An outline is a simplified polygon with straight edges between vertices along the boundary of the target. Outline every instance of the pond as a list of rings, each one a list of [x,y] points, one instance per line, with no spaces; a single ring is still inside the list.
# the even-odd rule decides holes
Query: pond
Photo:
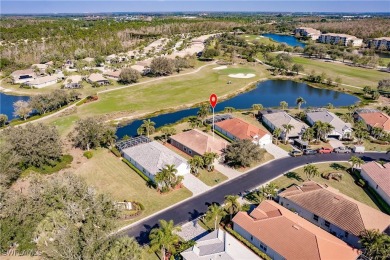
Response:
[[[312,87],[306,84],[287,80],[266,80],[268,81],[259,82],[255,88],[247,92],[239,94],[232,98],[218,103],[215,109],[216,112],[224,110],[225,107],[233,107],[236,109],[248,109],[254,104],[261,104],[265,107],[278,107],[281,101],[286,101],[289,105],[289,107],[296,107],[295,102],[298,97],[303,97],[307,102],[300,107],[321,107],[325,106],[329,103],[332,103],[335,107],[352,105],[360,100],[355,96],[327,89],[321,89]],[[189,116],[195,116],[199,108],[191,108],[174,112],[151,117],[151,120],[156,123],[155,127],[157,128],[167,124],[171,124]],[[118,128],[116,135],[121,138],[125,135],[133,136],[137,135],[137,130],[142,123],[142,120],[135,120],[129,124]]]
[[[3,93],[0,92],[0,114],[4,114],[8,116],[9,120],[16,118],[13,115],[14,110],[13,105],[14,102],[21,100],[27,101],[30,98],[27,96],[23,96],[7,95]]]
[[[267,34],[262,34],[262,36],[267,37],[277,42],[281,43],[285,43],[293,47],[298,46],[303,48],[307,45],[306,44],[301,42],[296,38],[293,36],[288,35],[284,35],[274,34],[269,33]]]

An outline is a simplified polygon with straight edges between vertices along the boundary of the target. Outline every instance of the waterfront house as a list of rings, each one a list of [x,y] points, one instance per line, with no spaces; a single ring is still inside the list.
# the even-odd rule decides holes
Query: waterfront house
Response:
[[[26,83],[29,86],[35,88],[41,88],[52,85],[56,84],[58,81],[58,76],[56,75],[49,75],[51,76],[47,76],[39,77],[33,80]]]
[[[356,111],[355,116],[356,119],[364,122],[367,126],[369,131],[370,131],[374,128],[380,128],[384,130],[385,132],[390,133],[390,116],[389,116],[383,112],[373,109],[364,109]]]
[[[33,69],[27,69],[23,70],[17,70],[11,73],[12,80],[14,84],[23,83],[33,80],[37,77],[37,76]]]
[[[326,138],[331,137],[338,139],[350,138],[352,135],[352,127],[350,123],[346,123],[333,113],[326,110],[323,110],[319,111],[307,112],[307,120],[312,127],[316,122],[320,121],[321,122],[328,123],[334,127],[334,128],[331,132],[327,134]]]

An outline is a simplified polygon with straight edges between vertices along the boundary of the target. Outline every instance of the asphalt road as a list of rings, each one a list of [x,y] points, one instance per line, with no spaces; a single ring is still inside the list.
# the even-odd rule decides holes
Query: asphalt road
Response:
[[[222,203],[226,195],[239,194],[243,192],[251,190],[292,169],[310,163],[315,163],[328,161],[332,162],[343,161],[349,161],[351,154],[333,154],[321,154],[307,156],[282,158],[271,162],[265,165],[251,171],[221,185],[207,192],[158,214],[150,218],[140,222],[121,233],[135,238],[139,243],[144,244],[148,242],[148,236],[151,229],[157,226],[158,220],[162,219],[169,220],[174,220],[175,224],[181,224],[194,219],[205,213],[208,207],[212,203]],[[379,160],[389,161],[390,156],[383,153],[366,153],[359,155],[364,161]]]

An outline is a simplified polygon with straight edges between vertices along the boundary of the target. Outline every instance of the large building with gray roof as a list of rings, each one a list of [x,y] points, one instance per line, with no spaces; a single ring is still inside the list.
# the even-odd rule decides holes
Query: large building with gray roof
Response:
[[[310,127],[303,122],[299,121],[291,116],[287,113],[283,111],[277,110],[267,110],[259,112],[261,119],[265,125],[266,125],[270,128],[271,132],[277,128],[282,130],[280,138],[284,139],[286,134],[287,134],[287,139],[299,138],[306,128]],[[285,128],[282,126],[287,124],[292,125],[293,129],[287,133],[286,133]]]
[[[177,170],[177,175],[185,175],[190,173],[190,168],[187,163],[187,160],[172,151],[163,145],[155,141],[151,141],[153,142],[144,143],[134,146],[126,148],[122,150],[123,157],[131,163],[148,177],[153,180],[156,174],[163,168],[167,165],[174,165]]]
[[[333,137],[338,139],[349,138],[351,137],[352,133],[352,128],[350,123],[347,123],[343,121],[337,116],[333,113],[326,110],[321,111],[307,112],[307,120],[310,124],[314,126],[315,122],[319,121],[328,123],[334,127],[334,130],[327,135],[327,137]]]

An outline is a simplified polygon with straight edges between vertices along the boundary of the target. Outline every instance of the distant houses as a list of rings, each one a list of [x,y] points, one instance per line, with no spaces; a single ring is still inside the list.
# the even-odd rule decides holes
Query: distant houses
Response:
[[[23,83],[33,80],[38,77],[37,76],[33,69],[26,69],[24,70],[17,70],[11,73],[12,80],[14,84]]]
[[[72,75],[68,77],[67,77],[65,85],[64,83],[64,88],[71,89],[75,89],[82,88],[82,84],[81,83],[83,79],[82,78],[80,75]]]
[[[334,128],[331,132],[327,134],[326,138],[331,137],[335,138],[340,140],[346,138],[351,138],[352,136],[352,127],[350,123],[346,123],[333,113],[326,110],[321,110],[323,111],[319,111],[307,112],[307,120],[312,127],[317,121],[328,123],[334,127]]]
[[[252,140],[252,142],[257,144],[263,148],[268,144],[272,144],[272,138],[270,134],[263,130],[240,119],[236,118],[228,119],[215,123],[215,129],[228,137],[233,140],[238,140],[247,139]]]
[[[336,45],[349,46],[358,47],[362,46],[363,42],[363,40],[354,36],[346,34],[328,33],[324,34],[321,34],[318,39],[319,42],[322,43],[332,44]]]
[[[114,71],[108,71],[102,74],[105,76],[110,79],[112,79],[118,81],[119,79],[119,75],[120,77],[121,70],[118,70]]]
[[[295,212],[301,217],[307,220],[343,240],[349,244],[357,248],[361,247],[359,240],[361,232],[367,229],[376,229],[382,232],[389,232],[390,218],[387,214],[381,212],[351,198],[341,193],[337,190],[327,186],[323,186],[314,182],[310,181],[304,183],[300,186],[296,185],[290,187],[278,194],[279,203],[286,208]]]
[[[373,161],[363,164],[361,167],[361,171],[360,173],[362,178],[366,181],[368,185],[378,193],[386,202],[386,203],[390,205],[390,163],[386,163],[382,164]]]
[[[123,153],[123,157],[127,160],[152,180],[154,180],[156,174],[167,165],[174,165],[177,170],[177,175],[185,175],[190,173],[190,168],[187,163],[187,160],[172,151],[163,145],[156,141],[151,141],[153,142],[144,143],[123,149],[121,152]]]
[[[52,75],[48,76],[45,76],[37,78],[31,81],[29,81],[25,84],[27,85],[34,88],[41,88],[55,84],[58,82],[58,75]]]
[[[338,259],[349,260],[356,260],[360,254],[359,250],[355,250],[346,243],[329,233],[306,220],[275,202],[270,200],[265,200],[249,214],[246,212],[239,212],[233,219],[233,229],[248,241],[271,258],[275,260],[294,259],[309,259],[332,260]]]
[[[379,37],[381,38],[376,38],[370,41],[369,43],[369,47],[372,48],[383,50],[390,50],[390,37]]]
[[[278,128],[282,130],[280,138],[285,139],[293,139],[300,138],[301,134],[310,126],[294,118],[284,111],[278,110],[264,110],[259,112],[259,117],[268,128],[272,131]],[[288,133],[282,125],[292,125],[293,127]]]
[[[201,156],[207,152],[212,152],[216,153],[220,155],[224,149],[228,144],[227,142],[217,137],[215,138],[197,129],[192,129],[194,130],[187,131],[174,135],[170,137],[170,143],[177,148],[183,151],[191,156],[197,155]]]
[[[110,84],[109,80],[103,77],[103,75],[98,73],[92,73],[87,79],[88,82],[92,84],[96,83],[97,84],[102,85],[106,85]]]
[[[389,116],[383,112],[380,111],[375,109],[360,109],[362,110],[357,110],[355,113],[355,118],[360,121],[364,122],[367,126],[369,131],[370,131],[374,128],[379,128],[388,133],[390,133],[390,116]]]
[[[294,30],[294,34],[297,35],[297,34],[303,37],[311,38],[313,40],[317,40],[321,34],[321,31],[318,30],[313,28],[305,27],[299,27]]]

